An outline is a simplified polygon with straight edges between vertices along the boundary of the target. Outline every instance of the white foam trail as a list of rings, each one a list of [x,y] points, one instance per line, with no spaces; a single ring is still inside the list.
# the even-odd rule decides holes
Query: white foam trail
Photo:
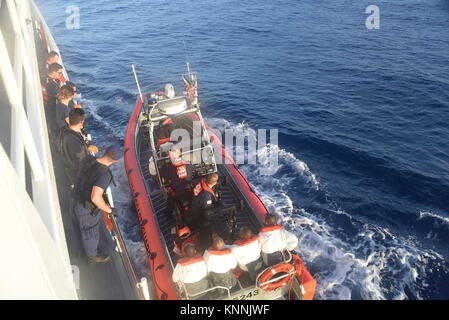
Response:
[[[286,166],[289,168],[289,174],[294,180],[294,173],[292,176],[291,172],[295,173],[302,177],[306,182],[311,184],[313,189],[319,190],[319,183],[314,173],[312,173],[306,163],[298,159],[291,153],[281,148],[277,145],[269,144],[258,150],[257,151],[258,166],[252,166],[252,169],[257,170],[260,174],[262,169],[266,168],[270,165],[269,160],[272,153],[277,153],[278,163],[277,167],[273,171],[272,175],[276,175],[280,169]],[[257,132],[244,122],[239,123],[235,125],[225,119],[215,118],[209,118],[205,120],[211,128],[222,131],[231,130],[234,136],[246,136],[251,135],[257,138]],[[236,152],[244,152],[241,146],[235,146]],[[253,155],[248,155],[248,157],[255,156]]]
[[[265,149],[258,152],[278,152],[280,160],[274,176],[261,176],[254,165],[242,165],[241,168],[270,212],[274,212],[282,218],[282,223],[299,238],[298,251],[308,267],[314,270],[313,276],[317,282],[315,299],[347,299],[356,298],[373,300],[394,299],[404,299],[408,297],[405,291],[417,285],[419,275],[425,272],[426,261],[430,259],[442,259],[437,253],[424,252],[407,243],[407,241],[394,237],[389,230],[375,226],[355,221],[361,230],[350,243],[341,240],[326,222],[302,209],[295,208],[289,194],[290,187],[296,176],[300,176],[316,190],[320,189],[318,180],[305,163],[298,159],[291,153],[276,146],[267,145]],[[206,120],[212,128],[221,130],[228,129],[234,130],[235,134],[256,133],[245,123],[234,125],[223,119],[214,118]],[[328,199],[329,210],[339,214],[350,216],[343,210],[334,210],[335,204],[332,199]],[[279,174],[282,167],[286,167],[291,171],[287,174]],[[412,292],[417,300],[423,298],[416,292]],[[430,213],[422,213],[422,215],[435,215]],[[442,217],[436,216],[444,221],[449,221]]]
[[[445,217],[435,213],[427,211],[420,211],[419,214],[418,220],[420,220],[426,217],[430,217],[435,219],[440,222],[444,224],[449,225],[449,218]]]

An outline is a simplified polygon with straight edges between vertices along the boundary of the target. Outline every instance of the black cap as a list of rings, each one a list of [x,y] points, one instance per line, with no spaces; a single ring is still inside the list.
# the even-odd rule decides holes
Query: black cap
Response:
[[[113,146],[109,146],[106,150],[106,154],[112,158],[114,160],[118,160],[122,157],[124,153],[122,148],[118,146],[112,145]]]

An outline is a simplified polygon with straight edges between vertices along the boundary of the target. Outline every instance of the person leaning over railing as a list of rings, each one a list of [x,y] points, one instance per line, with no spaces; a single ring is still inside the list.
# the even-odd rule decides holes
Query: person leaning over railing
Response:
[[[43,82],[45,81],[48,74],[49,66],[54,63],[59,63],[60,61],[60,57],[58,53],[54,51],[52,51],[47,54],[47,58],[43,65],[40,67],[39,72],[41,82]]]
[[[62,73],[63,68],[59,63],[54,63],[49,66],[47,76],[42,83],[42,90],[44,105],[45,112],[49,134],[50,138],[54,139],[56,130],[55,125],[55,110],[57,99],[62,83],[59,77]]]
[[[74,98],[69,101],[68,106],[71,111],[73,108],[81,108],[83,107],[79,104],[75,102]],[[74,97],[77,93],[77,89],[76,84],[70,81],[66,81],[66,83],[65,84],[69,86],[73,89],[74,95]]]
[[[104,263],[108,262],[112,258],[106,253],[98,253],[98,247],[100,234],[99,231],[100,220],[103,215],[98,213],[102,211],[117,216],[117,210],[109,206],[105,201],[103,197],[110,183],[114,182],[112,173],[109,167],[117,162],[123,155],[123,149],[117,146],[110,146],[105,151],[102,157],[96,158],[90,155],[86,156],[81,163],[77,175],[73,192],[74,202],[72,207],[79,223],[84,250],[88,258],[88,262],[93,264]]]
[[[85,117],[85,113],[83,109],[78,108],[76,109],[72,109],[69,114],[69,123],[68,127],[64,127],[62,130],[59,142],[59,149],[63,162],[64,168],[72,186],[74,185],[77,172],[81,162],[90,152],[99,150],[94,146],[89,146],[86,141],[81,131],[83,127]]]
[[[55,108],[55,124],[57,138],[59,138],[60,133],[62,129],[67,127],[69,124],[69,112],[70,110],[68,105],[74,96],[73,88],[67,85],[63,85],[60,89],[57,97],[58,97]]]

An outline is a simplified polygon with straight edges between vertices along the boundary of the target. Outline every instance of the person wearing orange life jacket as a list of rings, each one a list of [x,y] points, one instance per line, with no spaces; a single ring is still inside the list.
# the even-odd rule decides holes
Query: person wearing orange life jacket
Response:
[[[213,214],[212,209],[216,207],[218,203],[218,195],[214,189],[218,183],[218,173],[207,174],[206,178],[202,178],[194,185],[193,192],[193,196],[189,211],[185,216],[185,220],[192,230],[200,230],[199,239],[199,245],[201,248],[209,248],[211,241],[211,235],[215,232],[215,228],[212,222]]]
[[[207,267],[204,258],[197,254],[196,249],[194,244],[189,243],[185,247],[185,257],[178,260],[178,262],[173,272],[172,277],[173,282],[185,284],[184,285],[189,295],[193,295],[205,290],[209,288],[209,281],[207,278]],[[201,299],[205,297],[204,295],[199,295],[201,296],[192,297],[192,299]]]
[[[230,288],[234,287],[237,283],[236,277],[232,271],[233,268],[234,270],[237,266],[237,262],[236,258],[230,249],[225,247],[223,239],[218,236],[215,236],[213,242],[213,246],[204,252],[203,257],[205,261],[207,266],[208,276],[211,281],[213,286],[221,286],[225,287]],[[218,292],[220,294],[224,294],[228,292],[223,289],[219,289]]]
[[[197,243],[197,234],[191,232],[190,228],[186,225],[181,224],[177,224],[176,227],[176,232],[173,236],[174,240],[174,247],[173,252],[177,254],[178,256],[183,257],[185,256],[185,249],[188,244],[192,244],[196,245]]]
[[[261,244],[262,256],[264,261],[267,266],[271,266],[278,263],[284,261],[282,252],[285,250],[291,251],[295,249],[298,243],[297,237],[291,233],[285,230],[282,225],[278,225],[274,214],[267,213],[265,216],[264,223],[265,227],[262,228],[259,233],[259,240]]]
[[[240,269],[248,273],[251,280],[255,281],[258,273],[262,270],[263,264],[261,253],[261,247],[258,235],[254,235],[250,228],[245,226],[240,229],[239,234],[240,239],[235,241],[233,245],[230,248],[232,252],[236,257]]]
[[[192,197],[191,184],[193,173],[193,165],[183,160],[181,156],[182,154],[180,149],[173,147],[171,151],[169,151],[170,163],[164,167],[162,174],[164,182],[168,183],[169,187],[167,188],[168,198],[166,213],[169,217],[172,214],[175,201],[179,201],[183,212],[187,212],[189,208],[189,204]]]

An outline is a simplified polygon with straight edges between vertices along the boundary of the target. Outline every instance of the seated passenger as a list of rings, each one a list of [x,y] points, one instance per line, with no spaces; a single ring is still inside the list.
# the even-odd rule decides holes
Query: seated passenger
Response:
[[[70,100],[73,99],[74,95],[73,89],[67,85],[63,85],[60,90],[58,96],[58,100],[55,107],[55,133],[58,138],[62,129],[68,126],[69,122],[69,109],[68,105]]]
[[[264,223],[265,227],[262,228],[259,233],[259,240],[261,244],[262,256],[264,261],[267,266],[271,266],[278,263],[284,261],[282,252],[285,250],[289,250],[290,251],[294,250],[298,243],[297,237],[291,233],[285,230],[282,225],[278,225],[274,214],[267,213],[265,216]]]
[[[199,244],[201,248],[209,248],[211,241],[211,236],[215,229],[212,222],[212,216],[213,214],[211,210],[216,207],[218,198],[216,193],[213,189],[218,183],[218,173],[207,174],[206,178],[201,178],[199,182],[195,186],[193,190],[193,196],[189,211],[185,216],[185,220],[192,230],[196,230],[200,229],[199,240]]]
[[[174,236],[174,247],[173,251],[178,255],[182,257],[186,256],[185,255],[185,249],[188,244],[192,244],[196,245],[197,243],[197,236],[196,234],[191,232],[190,228],[185,225],[179,224],[177,225],[176,226],[176,234],[172,235]]]
[[[170,215],[173,211],[175,199],[179,201],[185,213],[189,208],[189,204],[192,197],[191,186],[193,171],[193,165],[183,160],[181,156],[181,151],[175,147],[168,153],[170,160],[170,165],[165,166],[163,171],[164,182],[170,184],[167,190],[169,196],[167,210],[167,214]]]
[[[185,285],[185,287],[189,295],[193,295],[209,288],[209,282],[207,278],[207,267],[203,257],[197,254],[196,251],[195,245],[191,244],[187,244],[185,247],[185,257],[178,260],[178,262],[174,270],[172,277],[173,282],[180,282]],[[205,295],[201,295],[196,297],[192,297],[192,299],[201,299],[205,297]]]
[[[89,152],[93,150],[95,146],[88,146],[81,132],[83,126],[85,114],[84,110],[80,109],[72,109],[69,114],[69,124],[68,128],[64,129],[61,134],[60,145],[60,149],[63,162],[66,172],[72,185],[74,184],[76,176],[80,163]]]
[[[263,265],[261,254],[261,247],[258,235],[254,235],[250,228],[246,227],[242,227],[239,232],[240,240],[236,240],[231,247],[231,251],[236,257],[240,269],[248,273],[251,280],[255,281],[258,274],[262,269]]]
[[[226,248],[223,239],[218,236],[216,236],[213,241],[213,247],[206,250],[203,255],[204,259],[206,263],[207,267],[208,276],[212,283],[212,286],[222,286],[228,288],[232,288],[237,284],[237,280],[232,270],[237,267],[237,262],[236,258],[230,249]],[[219,289],[218,292],[220,295],[228,293],[223,289]]]
[[[157,146],[159,147],[164,144],[168,142],[170,142],[170,136],[172,131],[174,130],[174,126],[173,121],[171,118],[166,118],[162,123],[160,127],[159,134],[159,136]]]

